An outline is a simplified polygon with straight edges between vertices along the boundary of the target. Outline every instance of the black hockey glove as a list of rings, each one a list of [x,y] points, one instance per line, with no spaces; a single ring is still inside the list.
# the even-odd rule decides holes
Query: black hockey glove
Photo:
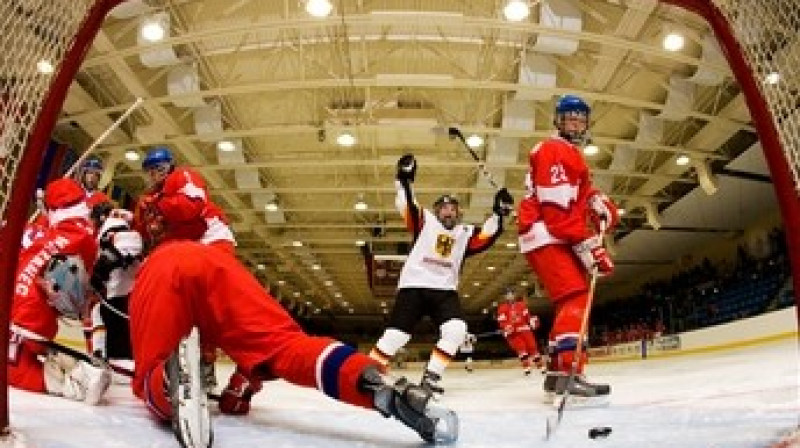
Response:
[[[397,172],[396,176],[397,180],[403,181],[414,182],[415,176],[417,165],[415,158],[412,154],[405,154],[398,160],[397,165]]]
[[[496,192],[494,199],[493,212],[501,216],[508,216],[513,209],[514,202],[513,198],[506,188],[504,187]]]

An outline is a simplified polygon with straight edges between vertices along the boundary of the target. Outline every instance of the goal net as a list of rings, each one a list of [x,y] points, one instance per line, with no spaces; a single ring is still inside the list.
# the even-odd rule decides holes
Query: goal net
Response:
[[[9,311],[19,243],[31,202],[35,180],[45,148],[71,82],[107,12],[123,0],[1,0],[0,5],[0,159],[0,326],[7,339]],[[689,9],[706,18],[717,36],[745,96],[762,143],[778,196],[789,241],[789,253],[800,257],[800,208],[797,194],[800,177],[800,12],[795,0],[660,0],[667,3]],[[7,373],[4,365],[0,370],[0,432],[8,430]],[[0,359],[7,359],[7,343],[1,342]],[[795,290],[799,291],[800,276],[795,272]],[[799,263],[793,259],[794,271]]]

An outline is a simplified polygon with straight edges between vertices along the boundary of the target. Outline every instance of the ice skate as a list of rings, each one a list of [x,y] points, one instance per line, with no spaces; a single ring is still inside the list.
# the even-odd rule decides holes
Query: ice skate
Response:
[[[575,375],[574,380],[569,387],[569,392],[571,404],[577,406],[599,406],[607,404],[610,393],[610,386],[606,384],[591,383],[587,381],[584,375]],[[558,398],[564,395],[569,383],[569,374],[565,372],[559,372],[549,371],[546,375],[543,387],[545,394],[545,403],[550,404],[558,405],[560,401]]]
[[[457,415],[451,410],[430,404],[432,393],[424,388],[411,383],[407,379],[403,378],[392,380],[380,374],[376,367],[369,367],[361,375],[361,389],[373,391],[375,408],[385,417],[393,416],[418,433],[422,439],[429,443],[437,443],[446,444],[455,442],[458,438],[459,424]]]
[[[440,375],[428,370],[426,370],[421,380],[420,387],[431,393],[435,398],[442,395],[444,391],[443,387],[438,383],[441,379]]]
[[[205,377],[202,369],[197,329],[195,327],[188,337],[182,340],[177,349],[166,363],[166,373],[168,381],[168,389],[173,411],[172,426],[176,436],[182,447],[187,448],[210,448],[213,439],[207,397],[205,389]]]

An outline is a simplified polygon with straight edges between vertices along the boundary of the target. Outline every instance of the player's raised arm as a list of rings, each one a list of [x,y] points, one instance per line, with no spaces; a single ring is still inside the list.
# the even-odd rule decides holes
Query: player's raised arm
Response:
[[[416,237],[421,230],[423,222],[423,216],[421,208],[418,206],[410,184],[414,182],[417,166],[417,162],[412,154],[406,154],[397,161],[397,169],[395,185],[397,193],[395,203],[397,210],[403,215],[406,226]]]
[[[475,229],[467,247],[466,256],[471,256],[482,252],[492,246],[503,231],[503,217],[508,216],[513,208],[513,198],[506,188],[501,188],[495,195],[493,207],[493,214],[485,221],[483,225]]]

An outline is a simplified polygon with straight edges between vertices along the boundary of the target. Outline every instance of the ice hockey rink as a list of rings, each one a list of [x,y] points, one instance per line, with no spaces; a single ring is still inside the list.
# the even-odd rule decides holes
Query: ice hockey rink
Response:
[[[588,369],[593,380],[610,382],[613,396],[607,407],[566,410],[561,426],[550,441],[544,441],[546,417],[554,415],[553,408],[541,403],[541,374],[525,377],[518,367],[481,368],[467,374],[460,363],[454,363],[445,376],[446,395],[438,402],[457,411],[462,425],[457,447],[644,447],[724,448],[788,447],[777,442],[798,427],[800,411],[798,392],[798,340],[793,338],[728,350],[647,360],[595,364]],[[252,413],[245,417],[213,416],[215,447],[410,447],[426,445],[415,434],[395,420],[385,419],[374,412],[344,405],[324,397],[320,392],[274,381],[254,398]],[[110,448],[179,447],[171,431],[154,423],[142,403],[135,399],[125,385],[114,385],[103,406],[92,407],[67,400],[14,390],[10,390],[11,416],[15,447],[59,448],[76,447]],[[605,439],[589,439],[590,427],[610,426],[614,431]],[[410,369],[393,372],[417,379],[419,372]],[[224,379],[232,367],[221,364],[217,374]]]

